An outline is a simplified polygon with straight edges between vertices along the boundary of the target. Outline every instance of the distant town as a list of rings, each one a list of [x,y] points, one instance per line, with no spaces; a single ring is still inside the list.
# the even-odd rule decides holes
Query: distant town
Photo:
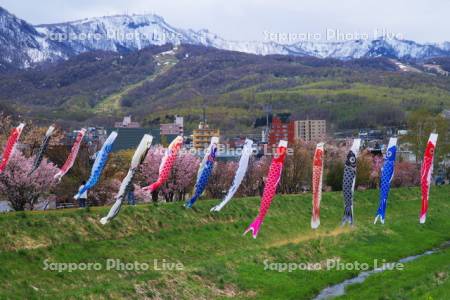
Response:
[[[268,116],[260,134],[231,136],[223,134],[220,128],[208,123],[206,117],[199,123],[198,127],[189,132],[185,131],[184,117],[177,115],[173,116],[173,123],[161,123],[158,128],[149,128],[143,127],[130,116],[126,116],[120,121],[115,123],[113,128],[97,127],[90,127],[85,138],[89,145],[101,145],[111,131],[115,130],[119,132],[118,138],[114,145],[113,151],[117,151],[135,148],[144,134],[152,134],[154,138],[154,144],[159,144],[166,146],[178,136],[183,136],[185,140],[185,149],[203,150],[214,136],[220,137],[221,144],[227,145],[231,148],[241,148],[244,144],[246,138],[254,139],[256,152],[262,152],[265,147],[274,147],[282,140],[287,140],[290,145],[299,142],[320,142],[324,141],[332,144],[345,145],[354,138],[359,137],[363,142],[363,148],[368,150],[374,154],[382,154],[390,137],[405,137],[408,133],[408,129],[391,127],[380,129],[362,128],[358,130],[351,130],[331,132],[327,129],[327,121],[315,119],[295,120],[290,114],[282,113]],[[417,157],[407,141],[400,144],[399,156],[403,161],[415,162]],[[75,137],[75,133],[67,133],[66,143],[70,144]],[[444,110],[441,114],[450,121],[450,110]],[[232,158],[233,153],[222,154],[218,159]],[[448,159],[444,162],[450,164]]]

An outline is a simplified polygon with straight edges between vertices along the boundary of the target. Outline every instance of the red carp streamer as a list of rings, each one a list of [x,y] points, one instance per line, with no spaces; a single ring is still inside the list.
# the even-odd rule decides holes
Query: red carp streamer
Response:
[[[420,215],[420,223],[423,224],[426,222],[426,218],[428,209],[429,199],[429,194],[433,169],[434,155],[438,134],[432,133],[429,138],[425,151],[421,171],[421,180],[422,202],[422,207]]]
[[[12,130],[5,147],[1,161],[0,166],[0,174],[4,171],[14,151],[16,145],[19,139],[25,125],[25,124],[21,123],[20,125]]]
[[[323,165],[324,147],[324,143],[319,143],[316,148],[313,161],[312,189],[313,198],[312,203],[313,207],[312,212],[311,226],[314,230],[318,228],[320,224],[320,205],[322,194]]]
[[[261,202],[260,210],[258,215],[254,221],[244,233],[245,234],[252,230],[253,238],[256,238],[260,229],[260,227],[267,213],[273,199],[275,195],[278,184],[280,181],[282,172],[283,164],[285,160],[287,147],[287,141],[282,140],[279,144],[274,158],[272,161],[267,178]]]
[[[175,163],[178,153],[181,148],[183,144],[183,137],[178,136],[169,146],[165,153],[160,166],[159,171],[159,176],[156,182],[153,183],[149,186],[143,189],[147,191],[152,192],[156,190],[167,181],[171,173],[173,167]]]
[[[59,171],[54,177],[55,179],[60,180],[61,180],[64,175],[72,168],[76,159],[83,139],[86,133],[86,129],[82,128],[78,133],[69,155],[66,161]]]

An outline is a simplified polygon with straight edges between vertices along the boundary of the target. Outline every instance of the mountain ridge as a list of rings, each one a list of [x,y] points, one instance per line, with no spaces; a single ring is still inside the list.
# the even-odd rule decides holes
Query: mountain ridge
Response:
[[[321,58],[334,58],[344,60],[368,57],[385,57],[409,61],[422,61],[437,57],[450,57],[450,42],[421,44],[413,41],[406,40],[382,38],[367,40],[357,40],[333,42],[303,41],[292,44],[283,44],[272,41],[261,42],[257,41],[232,41],[224,39],[218,35],[206,29],[195,30],[191,29],[181,29],[167,23],[163,17],[153,14],[118,15],[87,18],[73,21],[50,24],[33,25],[19,18],[0,7],[0,39],[3,43],[0,47],[2,58],[0,62],[6,65],[17,65],[21,68],[27,68],[46,62],[50,62],[68,58],[85,52],[97,50],[120,52],[136,51],[152,45],[160,46],[168,43],[176,45],[183,44],[190,44],[260,55],[277,55],[310,56]]]

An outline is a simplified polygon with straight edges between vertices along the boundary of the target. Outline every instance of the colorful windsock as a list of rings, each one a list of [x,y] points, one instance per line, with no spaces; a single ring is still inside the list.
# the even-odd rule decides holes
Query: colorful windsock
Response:
[[[343,182],[343,186],[344,206],[345,206],[343,219],[342,221],[342,225],[345,225],[346,223],[353,224],[354,221],[353,208],[354,193],[356,177],[356,168],[357,156],[358,156],[361,143],[361,139],[355,139],[352,147],[347,156],[344,169]]]
[[[242,150],[242,154],[240,159],[238,168],[235,175],[232,185],[224,198],[220,204],[212,208],[211,211],[219,212],[233,197],[239,188],[244,178],[248,168],[249,162],[252,152],[253,141],[249,139],[246,139],[245,143]]]
[[[78,199],[82,194],[90,189],[96,185],[106,164],[114,142],[117,137],[117,132],[113,131],[109,136],[103,145],[101,149],[97,154],[94,164],[92,168],[90,177],[87,182],[83,187],[73,198]]]
[[[282,173],[283,166],[285,159],[288,145],[287,141],[281,140],[276,151],[276,154],[271,163],[268,174],[261,201],[260,210],[258,215],[256,218],[244,233],[244,235],[250,231],[252,231],[253,238],[256,238],[259,232],[260,228],[269,209],[272,201],[276,193],[277,187],[280,181]]]
[[[434,157],[435,149],[438,137],[438,134],[432,133],[429,138],[425,151],[422,165],[421,170],[421,183],[422,203],[422,207],[420,215],[420,223],[423,224],[426,222],[427,213],[429,204],[429,194],[432,176],[433,170]]]
[[[384,225],[388,198],[392,180],[394,175],[395,164],[397,148],[397,138],[390,138],[390,140],[386,152],[383,166],[381,170],[380,185],[380,199],[379,206],[376,217],[374,223],[375,225],[377,222],[379,218],[381,222]]]
[[[118,194],[116,196],[116,200],[109,212],[108,215],[100,220],[101,224],[105,225],[106,224],[117,216],[120,211],[121,207],[126,196],[130,192],[130,187],[133,183],[133,179],[139,167],[142,163],[147,155],[153,140],[153,137],[150,135],[144,135],[133,156],[129,170],[126,176],[123,180],[120,186]]]
[[[7,141],[5,148],[3,152],[2,157],[0,164],[0,174],[4,171],[10,159],[14,152],[15,148],[16,145],[20,137],[22,132],[25,125],[25,124],[21,123],[20,125],[12,130],[10,135]]]
[[[60,181],[67,173],[73,166],[78,154],[81,144],[86,132],[86,129],[82,128],[78,133],[69,155],[66,161],[59,171],[54,177],[56,179]]]
[[[322,194],[323,167],[324,161],[324,143],[319,143],[316,148],[313,161],[312,187],[312,205],[313,207],[312,212],[311,225],[312,229],[317,229],[320,225],[320,206]]]
[[[187,208],[191,208],[201,195],[204,191],[206,187],[214,165],[217,150],[219,141],[219,137],[212,137],[210,145],[207,150],[204,158],[200,166],[195,187],[195,190],[194,194],[190,200],[186,202],[185,207]]]
[[[171,173],[173,167],[177,158],[179,152],[183,144],[183,137],[179,136],[175,138],[169,146],[164,155],[159,169],[159,176],[156,182],[153,183],[149,186],[143,189],[152,192],[156,190],[167,181]]]
[[[48,128],[48,129],[43,140],[37,153],[31,170],[29,174],[31,175],[33,173],[38,169],[40,165],[47,150],[53,133],[55,129],[53,125]]]

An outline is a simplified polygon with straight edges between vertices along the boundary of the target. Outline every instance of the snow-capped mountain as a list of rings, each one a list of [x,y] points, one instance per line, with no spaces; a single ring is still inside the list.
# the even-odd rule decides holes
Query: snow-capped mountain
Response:
[[[94,50],[117,51],[126,50],[138,50],[151,45],[162,45],[168,43],[173,43],[178,44],[182,42],[189,42],[188,38],[182,34],[176,29],[167,24],[161,17],[154,15],[141,15],[137,16],[116,16],[86,19],[67,23],[44,25],[39,25],[35,27],[38,32],[53,41],[64,45],[71,49],[76,53]]]
[[[438,47],[446,51],[450,51],[450,42],[444,42],[440,44],[435,45]]]
[[[162,17],[153,14],[139,15],[122,15],[93,18],[64,23],[33,26],[0,8],[0,64],[11,64],[21,67],[27,67],[43,62],[67,58],[85,52],[94,50],[115,51],[130,51],[139,50],[151,45],[176,44],[193,44],[222,49],[263,55],[278,54],[284,55],[313,56],[323,58],[352,59],[366,57],[376,57],[383,56],[403,60],[424,60],[432,57],[445,56],[450,56],[450,43],[434,44],[420,44],[412,41],[393,39],[360,40],[340,42],[301,42],[296,44],[286,45],[273,42],[260,42],[228,41],[215,34],[205,30],[179,29],[168,24]]]
[[[261,55],[276,54],[290,54],[282,45],[274,43],[246,42],[228,41],[223,39],[217,35],[204,29],[199,31],[178,29],[166,23],[164,19],[157,15],[150,14],[148,15],[122,15],[87,19],[83,20],[59,24],[42,25],[36,26],[36,30],[41,34],[46,36],[53,41],[63,44],[78,53],[91,50],[107,50],[111,51],[132,50],[138,50],[151,45],[161,45],[169,43],[176,44],[193,44],[216,48],[257,54]]]
[[[0,65],[7,65],[23,67],[29,67],[33,62],[52,61],[61,58],[66,58],[59,48],[59,46],[49,41],[46,36],[39,34],[35,27],[11,14],[7,11],[0,7]]]
[[[300,51],[303,51],[312,56],[324,58],[351,59],[366,57],[386,57],[407,60],[414,59],[421,60],[433,57],[450,55],[449,51],[434,45],[422,45],[412,41],[393,39],[376,39],[374,40],[360,40],[340,42],[303,42],[288,47],[294,54]]]

